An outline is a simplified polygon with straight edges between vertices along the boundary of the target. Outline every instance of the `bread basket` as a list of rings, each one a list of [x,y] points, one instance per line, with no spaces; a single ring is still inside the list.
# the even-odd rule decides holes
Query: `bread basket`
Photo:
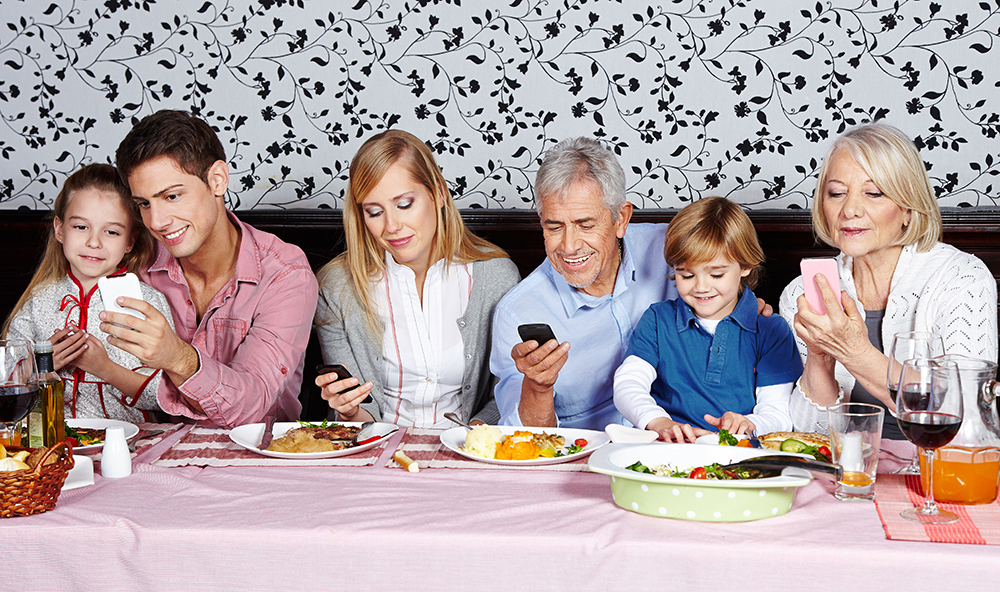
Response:
[[[25,516],[43,512],[53,509],[58,499],[61,489],[74,462],[70,448],[64,443],[58,443],[50,449],[34,468],[0,473],[0,517]],[[12,453],[33,449],[11,446],[6,449]],[[58,459],[54,462],[45,463],[54,455]]]

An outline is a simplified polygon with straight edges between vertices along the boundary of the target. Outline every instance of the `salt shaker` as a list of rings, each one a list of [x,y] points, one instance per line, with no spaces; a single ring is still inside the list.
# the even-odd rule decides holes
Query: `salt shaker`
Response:
[[[101,462],[101,468],[102,476],[106,478],[119,478],[128,476],[132,473],[131,457],[125,437],[123,426],[110,426],[106,430]]]

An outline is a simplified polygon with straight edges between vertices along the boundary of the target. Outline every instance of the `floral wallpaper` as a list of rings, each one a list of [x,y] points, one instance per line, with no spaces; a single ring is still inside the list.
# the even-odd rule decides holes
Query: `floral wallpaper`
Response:
[[[675,208],[702,196],[722,194],[755,209],[807,208],[822,155],[836,135],[852,125],[881,118],[904,129],[920,146],[942,206],[991,207],[997,205],[1000,72],[996,67],[1000,0],[830,0],[817,2],[781,0],[503,0],[0,0],[0,204],[1,209],[48,209],[63,179],[81,164],[108,160],[134,120],[164,108],[192,110],[217,128],[231,159],[230,206],[237,209],[341,207],[350,158],[366,137],[388,127],[403,128],[426,140],[436,153],[460,208],[533,208],[532,182],[542,153],[560,139],[577,135],[595,135],[615,150],[626,169],[629,199],[640,208]]]

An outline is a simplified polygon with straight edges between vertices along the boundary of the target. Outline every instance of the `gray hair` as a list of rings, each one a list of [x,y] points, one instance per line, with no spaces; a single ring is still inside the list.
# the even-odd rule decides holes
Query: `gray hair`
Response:
[[[621,207],[626,203],[625,186],[625,174],[615,154],[595,140],[587,137],[579,137],[564,140],[546,152],[544,159],[537,173],[535,183],[536,209],[540,216],[542,212],[542,198],[550,196],[563,196],[573,184],[585,181],[596,183],[601,189],[603,205],[610,211],[613,220],[617,221]]]

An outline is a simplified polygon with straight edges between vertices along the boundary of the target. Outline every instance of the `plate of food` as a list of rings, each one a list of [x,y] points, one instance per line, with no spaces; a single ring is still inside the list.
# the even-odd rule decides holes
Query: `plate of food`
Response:
[[[610,441],[605,433],[593,430],[566,428],[546,428],[479,425],[470,431],[463,427],[452,428],[442,433],[440,439],[443,445],[454,452],[469,459],[494,464],[516,466],[532,466],[562,463],[585,457]]]
[[[745,434],[736,435],[731,433],[727,430],[723,429],[718,432],[699,436],[695,441],[696,444],[705,445],[719,445],[728,446],[751,447],[749,436]]]
[[[264,423],[245,424],[232,429],[229,434],[231,441],[255,453],[274,458],[295,459],[317,459],[332,458],[351,455],[376,447],[397,431],[398,426],[390,423],[377,422],[368,427],[356,445],[352,441],[364,424],[360,422],[347,422],[329,423],[325,421],[321,423],[297,422],[276,422],[272,429],[273,438],[267,449],[262,450],[258,448],[264,432]]]
[[[65,420],[66,429],[65,436],[74,440],[79,444],[73,444],[73,453],[79,453],[102,450],[104,444],[105,430],[109,427],[118,426],[123,428],[126,440],[132,440],[139,432],[139,428],[134,424],[119,420],[100,418],[73,418]]]
[[[803,432],[772,432],[759,437],[762,447],[766,449],[806,455],[829,463],[832,459],[830,438],[824,434]]]

